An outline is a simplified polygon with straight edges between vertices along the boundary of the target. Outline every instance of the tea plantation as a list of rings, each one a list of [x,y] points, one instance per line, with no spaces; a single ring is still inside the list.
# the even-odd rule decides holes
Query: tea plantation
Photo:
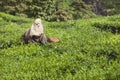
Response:
[[[31,26],[34,20],[35,19],[20,17],[14,16],[3,13],[0,13],[0,80],[120,80],[120,15],[117,15],[105,17],[101,17],[88,19],[76,20],[64,22],[48,22],[44,21],[42,22],[45,28],[45,30],[47,37],[56,37],[60,39],[60,43],[48,43],[45,45],[30,43],[32,44],[24,44],[22,40],[20,39],[21,35],[25,32],[25,30]]]

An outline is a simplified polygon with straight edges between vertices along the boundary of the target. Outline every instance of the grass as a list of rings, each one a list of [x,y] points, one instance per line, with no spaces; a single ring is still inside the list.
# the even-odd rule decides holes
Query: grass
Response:
[[[26,29],[30,27],[34,19],[31,19],[27,18],[8,15],[9,14],[0,13],[0,67],[0,80],[119,80],[120,78],[120,37],[118,32],[114,32],[113,34],[111,26],[111,24],[113,28],[115,23],[117,27],[120,27],[119,21],[120,19],[120,15],[111,16],[107,17],[102,17],[90,19],[76,20],[65,22],[47,22],[43,21],[43,24],[45,28],[46,35],[49,37],[56,37],[60,39],[60,43],[47,43],[46,45],[36,44],[25,44],[20,40],[20,36],[24,33]],[[107,26],[111,27],[108,30],[103,28],[104,24],[110,24]],[[118,29],[119,32],[119,28],[115,28]]]

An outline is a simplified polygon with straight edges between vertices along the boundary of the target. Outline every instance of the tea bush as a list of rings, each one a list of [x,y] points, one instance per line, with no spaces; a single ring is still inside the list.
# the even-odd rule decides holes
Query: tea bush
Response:
[[[112,32],[113,33],[120,33],[120,16],[118,15],[113,16],[115,17],[107,17],[107,19],[101,20],[94,23],[93,22],[93,26],[100,28],[103,30],[108,30]]]
[[[99,23],[104,25],[105,24],[100,22],[105,21],[106,24],[108,19],[109,20],[113,22],[113,23],[119,20],[116,16],[104,17],[89,19],[77,20],[73,20],[65,22],[47,22],[43,21],[43,23],[47,37],[56,37],[60,39],[60,43],[48,43],[45,45],[30,43],[32,44],[25,44],[20,40],[20,36],[24,33],[26,29],[30,27],[33,21],[33,19],[26,18],[13,16],[12,15],[13,18],[10,17],[6,20],[3,15],[11,16],[6,14],[0,13],[1,14],[0,23],[0,79],[3,80],[56,80],[95,80],[119,80],[120,78],[120,46],[120,38],[119,33],[115,34],[112,33],[112,32],[97,28],[95,24],[99,22]],[[22,23],[16,23],[20,20],[22,20]],[[120,27],[119,22],[115,25]],[[115,17],[117,20],[113,21]],[[113,25],[111,22],[109,25]]]

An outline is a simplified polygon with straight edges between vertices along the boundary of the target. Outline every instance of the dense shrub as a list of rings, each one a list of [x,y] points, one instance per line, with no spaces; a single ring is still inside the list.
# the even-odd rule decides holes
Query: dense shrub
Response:
[[[73,1],[67,0],[66,1],[62,0],[28,0],[30,1],[26,0],[18,0],[20,1],[12,0],[1,0],[0,3],[1,7],[0,5],[0,10],[3,12],[9,13],[15,15],[30,17],[35,17],[33,18],[39,17],[45,20],[50,21],[64,21],[73,19],[86,18],[95,16],[92,12],[90,8],[81,0],[76,1],[74,0]]]
[[[47,22],[43,21],[43,25],[47,26],[46,27],[46,34],[48,37],[53,36],[51,37],[56,37],[60,39],[60,43],[46,43],[46,45],[36,44],[23,44],[23,43],[20,39],[20,37],[31,24],[33,20],[33,19],[26,18],[13,16],[6,14],[1,13],[0,16],[0,79],[3,80],[56,80],[95,80],[119,80],[120,78],[120,46],[120,37],[118,34],[114,34],[108,31],[101,30],[95,27],[95,23],[108,20],[115,22],[119,20],[119,15],[117,16],[96,18],[92,19],[74,20],[69,21],[65,22]],[[19,23],[17,23],[20,19],[23,23],[17,24]],[[116,20],[114,21],[114,19],[118,19]],[[100,23],[103,24],[105,23]],[[116,25],[117,26],[120,24]]]
[[[101,9],[102,7],[103,12],[105,15],[109,15],[120,14],[120,8],[119,10],[120,5],[120,1],[118,0],[110,0],[112,1],[106,0],[100,0],[101,5],[102,3]]]
[[[93,27],[94,26],[103,30],[105,30],[109,31],[113,33],[120,33],[120,25],[119,20],[120,22],[120,16],[118,15],[113,16],[115,17],[109,17],[109,15],[106,19],[99,21],[95,21],[97,22],[93,23]]]

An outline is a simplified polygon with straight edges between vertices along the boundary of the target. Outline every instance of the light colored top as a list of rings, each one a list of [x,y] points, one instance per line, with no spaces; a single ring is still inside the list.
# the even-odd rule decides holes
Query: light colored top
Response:
[[[30,32],[29,35],[31,36],[35,35],[36,36],[40,36],[43,32],[44,34],[43,24],[42,26],[41,19],[37,18],[39,19],[36,19],[34,23],[32,25],[30,29],[29,28]]]

